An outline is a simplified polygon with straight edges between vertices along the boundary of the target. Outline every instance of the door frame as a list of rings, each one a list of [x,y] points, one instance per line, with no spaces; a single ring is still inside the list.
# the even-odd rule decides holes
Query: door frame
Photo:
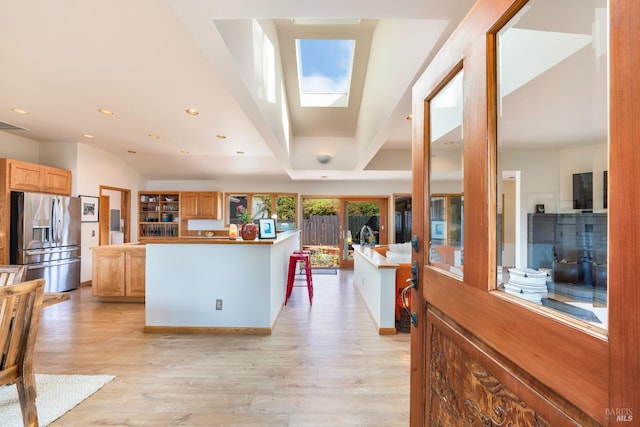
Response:
[[[109,196],[103,195],[103,190],[116,191],[121,193],[121,217],[124,221],[124,242],[127,243],[131,241],[131,191],[130,189],[101,185],[99,187],[100,204],[99,227],[99,245],[106,245],[110,244],[109,237],[109,222],[110,208],[109,203],[104,203],[109,200]]]
[[[380,204],[380,208],[379,225],[380,223],[379,237],[377,245],[384,245],[388,243],[388,214],[389,196],[361,196],[345,197],[343,196],[339,198],[338,197],[340,209],[339,213],[340,219],[339,257],[340,268],[353,269],[354,267],[354,262],[353,258],[349,259],[345,259],[345,241],[347,237],[347,230],[345,222],[346,216],[344,210],[345,203],[352,202],[377,202]]]
[[[418,208],[413,215],[413,231],[421,237],[420,248],[413,256],[421,265],[419,289],[413,291],[412,310],[417,313],[417,328],[412,329],[410,424],[415,427],[429,424],[432,345],[443,336],[484,365],[497,380],[511,390],[534,411],[554,425],[569,425],[570,420],[586,425],[614,425],[616,411],[640,412],[640,366],[636,354],[640,344],[640,286],[635,285],[640,274],[640,235],[634,213],[640,211],[640,198],[632,197],[640,168],[640,152],[634,144],[640,131],[640,122],[636,118],[640,100],[628,93],[640,93],[640,81],[634,71],[640,68],[640,44],[634,34],[640,33],[640,4],[635,0],[609,0],[610,37],[609,150],[609,185],[617,190],[609,192],[609,236],[608,287],[609,327],[606,336],[575,327],[535,312],[493,292],[496,273],[496,220],[496,128],[495,101],[490,94],[495,93],[495,61],[493,47],[496,32],[525,4],[526,0],[479,0],[417,81],[413,91],[413,201]],[[429,102],[460,64],[464,64],[464,120],[465,150],[464,160],[465,228],[465,269],[462,283],[427,265],[425,253],[428,248],[429,230],[423,226],[428,223],[429,167]],[[532,330],[506,330],[495,326],[504,325],[536,325]]]

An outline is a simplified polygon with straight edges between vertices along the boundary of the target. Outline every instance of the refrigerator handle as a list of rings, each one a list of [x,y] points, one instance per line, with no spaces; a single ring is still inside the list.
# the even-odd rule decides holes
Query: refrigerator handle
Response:
[[[55,244],[55,234],[56,236],[55,227],[56,223],[55,216],[55,198],[53,198],[51,204],[50,226],[51,234],[50,241]]]

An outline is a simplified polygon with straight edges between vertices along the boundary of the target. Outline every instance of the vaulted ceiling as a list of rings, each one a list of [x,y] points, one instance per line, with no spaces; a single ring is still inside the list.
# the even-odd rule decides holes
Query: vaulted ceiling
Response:
[[[471,6],[473,0],[444,1],[438,0],[354,1],[332,0],[317,2],[294,0],[197,0],[29,1],[0,0],[0,123],[0,130],[44,143],[78,142],[115,154],[148,179],[185,180],[240,179],[304,180],[327,179],[410,179],[411,113],[411,86]],[[340,38],[357,40],[349,107],[300,107],[295,47],[296,38]],[[291,18],[354,18],[359,24],[297,25]],[[332,159],[326,164],[318,163],[317,153],[330,153]],[[189,107],[199,111],[198,116],[185,113]],[[111,110],[113,115],[100,114],[99,109]],[[29,111],[22,115],[11,109]],[[9,123],[19,129],[7,129]]]

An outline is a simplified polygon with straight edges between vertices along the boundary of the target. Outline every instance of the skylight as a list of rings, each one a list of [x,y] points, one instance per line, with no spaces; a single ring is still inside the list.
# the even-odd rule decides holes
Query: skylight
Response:
[[[351,80],[355,40],[323,39],[296,39],[296,47],[301,107],[347,107]]]

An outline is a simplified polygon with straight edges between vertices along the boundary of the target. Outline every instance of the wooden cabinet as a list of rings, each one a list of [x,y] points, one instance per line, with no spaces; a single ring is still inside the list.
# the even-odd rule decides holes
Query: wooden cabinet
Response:
[[[221,219],[222,210],[220,205],[221,201],[221,197],[220,192],[180,192],[181,204],[181,214],[183,220],[188,219],[213,219],[217,220]]]
[[[15,160],[9,160],[9,174],[8,179],[9,185],[9,189],[16,190],[31,191],[65,195],[71,195],[71,171]]]
[[[92,248],[92,292],[95,297],[117,297],[121,299],[128,299],[134,301],[143,301],[145,294],[145,277],[146,249],[144,245],[106,245]]]
[[[125,296],[145,296],[145,282],[146,278],[145,274],[146,266],[146,251],[142,250],[128,250],[124,252],[125,272]]]
[[[71,195],[71,171],[7,158],[0,158],[0,264],[10,264],[9,250],[10,222],[10,194],[12,190],[40,192],[64,195]]]
[[[177,192],[139,192],[138,235],[140,239],[147,239],[161,237],[179,237],[180,231],[180,220],[181,218],[180,205],[181,194]]]

